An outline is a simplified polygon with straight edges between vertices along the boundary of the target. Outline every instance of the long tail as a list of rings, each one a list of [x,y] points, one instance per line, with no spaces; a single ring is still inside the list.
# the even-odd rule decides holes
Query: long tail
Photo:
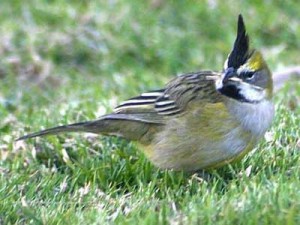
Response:
[[[60,133],[69,132],[86,132],[106,135],[110,135],[123,137],[129,140],[138,140],[145,143],[151,141],[155,132],[163,125],[163,121],[160,117],[156,118],[153,116],[149,117],[146,113],[146,116],[140,115],[114,114],[110,114],[102,117],[97,120],[90,121],[77,123],[55,127],[33,133],[20,137],[16,141],[32,138],[40,136],[51,135],[55,135]]]
[[[16,140],[16,141],[23,140],[40,136],[51,135],[67,132],[94,132],[91,130],[89,130],[87,125],[91,123],[89,122],[79,122],[81,123],[77,123],[55,127],[40,131],[23,136],[17,139]]]

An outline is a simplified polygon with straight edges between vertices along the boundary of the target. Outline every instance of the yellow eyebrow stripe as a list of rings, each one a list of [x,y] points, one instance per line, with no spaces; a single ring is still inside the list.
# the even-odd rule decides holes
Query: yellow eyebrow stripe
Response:
[[[247,62],[247,67],[251,70],[256,71],[262,68],[263,68],[264,60],[260,52],[257,51],[256,50]]]

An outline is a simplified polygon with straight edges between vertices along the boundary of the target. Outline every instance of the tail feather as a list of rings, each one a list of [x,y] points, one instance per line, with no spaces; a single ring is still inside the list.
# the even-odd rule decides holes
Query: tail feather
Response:
[[[102,117],[97,120],[83,122],[60,126],[51,128],[33,133],[20,137],[15,141],[23,140],[36,137],[48,135],[54,135],[59,133],[70,132],[86,132],[107,135],[119,136],[125,138],[129,140],[138,140],[141,142],[147,143],[152,140],[153,136],[158,128],[159,130],[163,124],[163,119],[159,116],[152,115],[150,116],[146,114],[129,115],[125,114],[110,114]]]
[[[79,122],[81,123],[77,123],[66,125],[55,127],[40,131],[23,136],[15,140],[18,141],[27,139],[41,136],[52,135],[65,132],[90,132],[86,129],[86,125],[90,122]]]

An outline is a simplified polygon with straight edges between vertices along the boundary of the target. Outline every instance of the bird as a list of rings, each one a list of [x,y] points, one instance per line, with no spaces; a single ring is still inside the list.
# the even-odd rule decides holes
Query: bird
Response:
[[[146,92],[123,102],[114,109],[112,113],[104,115],[94,120],[59,126],[25,135],[17,139],[18,141],[45,135],[55,135],[66,132],[87,132],[110,136],[117,136],[137,143],[138,147],[151,162],[159,168],[180,171],[194,171],[215,169],[238,161],[254,148],[270,127],[274,116],[274,106],[272,102],[273,83],[272,74],[262,55],[258,50],[250,48],[249,39],[242,15],[238,14],[237,33],[232,49],[225,62],[221,72],[209,71],[202,71],[183,74],[175,77],[161,89]]]

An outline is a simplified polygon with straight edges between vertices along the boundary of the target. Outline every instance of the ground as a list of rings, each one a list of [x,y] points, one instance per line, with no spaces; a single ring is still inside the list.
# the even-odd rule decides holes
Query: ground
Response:
[[[287,82],[275,94],[276,117],[272,126],[258,146],[239,163],[217,170],[205,175],[160,170],[151,165],[134,144],[118,138],[102,137],[89,134],[71,134],[14,142],[16,138],[26,133],[57,125],[92,119],[112,110],[118,103],[143,91],[160,88],[175,75],[200,70],[222,70],[223,63],[232,47],[236,32],[237,14],[243,14],[252,45],[262,51],[270,69],[274,72],[299,64],[300,34],[299,1],[267,1],[250,3],[233,1],[165,1],[161,0],[103,1],[33,1],[0,1],[0,55],[0,224],[205,224],[300,224],[300,130],[300,81],[296,79]]]

